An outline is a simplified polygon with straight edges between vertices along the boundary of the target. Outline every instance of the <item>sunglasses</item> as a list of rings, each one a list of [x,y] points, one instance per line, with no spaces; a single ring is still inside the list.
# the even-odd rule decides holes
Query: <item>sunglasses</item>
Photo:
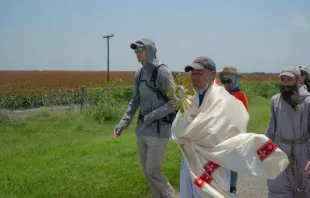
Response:
[[[232,80],[230,79],[226,80],[222,79],[221,82],[223,84],[231,84],[232,82]]]
[[[145,50],[141,47],[136,47],[138,48],[134,49],[135,53],[141,53]]]

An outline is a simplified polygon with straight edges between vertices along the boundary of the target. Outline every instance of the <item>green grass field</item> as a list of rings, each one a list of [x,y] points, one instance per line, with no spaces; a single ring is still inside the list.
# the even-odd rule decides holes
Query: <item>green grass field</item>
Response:
[[[126,198],[144,198],[150,196],[149,189],[141,169],[136,151],[134,123],[124,132],[120,138],[114,138],[113,131],[116,121],[105,122],[101,124],[92,117],[76,113],[66,114],[43,112],[38,115],[27,117],[23,119],[2,118],[0,124],[0,197],[6,198],[21,197],[87,197]],[[249,109],[250,115],[249,132],[263,133],[267,125],[269,117],[269,99],[253,96],[250,100]],[[163,169],[173,186],[178,190],[179,180],[179,169],[181,162],[181,154],[176,144],[172,140],[168,146]]]

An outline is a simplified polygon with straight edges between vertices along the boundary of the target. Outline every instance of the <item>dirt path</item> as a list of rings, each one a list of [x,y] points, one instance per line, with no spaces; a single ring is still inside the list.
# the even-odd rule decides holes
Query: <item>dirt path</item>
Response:
[[[0,113],[16,117],[24,117],[28,115],[34,115],[39,113],[43,110],[47,110],[53,112],[72,112],[77,111],[81,108],[80,107],[79,105],[68,105],[64,106],[57,106],[43,107],[31,109],[21,110],[15,110],[1,109],[0,107]]]

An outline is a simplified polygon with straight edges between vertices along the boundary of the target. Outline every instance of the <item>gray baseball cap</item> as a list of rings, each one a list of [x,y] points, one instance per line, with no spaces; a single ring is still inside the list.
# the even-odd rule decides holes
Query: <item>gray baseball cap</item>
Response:
[[[212,71],[216,71],[216,65],[215,63],[211,58],[203,56],[201,56],[196,58],[195,58],[191,65],[186,66],[185,68],[185,72],[189,72],[193,70],[194,69],[199,69],[197,70],[201,69],[206,68]]]
[[[284,76],[295,77],[299,78],[301,77],[301,73],[299,69],[300,68],[294,67],[290,68],[284,68],[279,75],[279,77]]]

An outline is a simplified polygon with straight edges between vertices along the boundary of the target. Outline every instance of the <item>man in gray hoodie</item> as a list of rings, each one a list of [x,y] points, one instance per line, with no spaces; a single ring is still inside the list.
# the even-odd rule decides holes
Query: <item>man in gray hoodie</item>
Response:
[[[166,147],[171,134],[171,127],[175,114],[175,110],[166,96],[167,91],[171,82],[174,80],[173,75],[169,68],[162,64],[160,64],[156,56],[157,50],[153,41],[147,38],[142,38],[129,46],[135,51],[138,61],[142,64],[142,68],[137,71],[135,75],[135,86],[133,96],[124,115],[115,128],[114,133],[117,138],[130,124],[139,106],[140,108],[139,116],[136,129],[138,154],[139,154],[141,164],[151,189],[152,197],[155,198],[174,198],[175,194],[174,190],[162,171],[161,168],[165,154]]]
[[[278,147],[288,155],[290,162],[290,164],[286,170],[274,180],[268,180],[268,198],[309,198],[310,196],[309,176],[310,156],[310,131],[309,127],[310,123],[309,117],[310,111],[310,94],[307,90],[306,85],[298,86],[298,81],[301,77],[301,73],[297,67],[292,67],[294,68],[284,69],[280,74],[280,93],[273,96],[271,100],[271,115],[268,127],[266,131],[266,136],[273,140]]]

